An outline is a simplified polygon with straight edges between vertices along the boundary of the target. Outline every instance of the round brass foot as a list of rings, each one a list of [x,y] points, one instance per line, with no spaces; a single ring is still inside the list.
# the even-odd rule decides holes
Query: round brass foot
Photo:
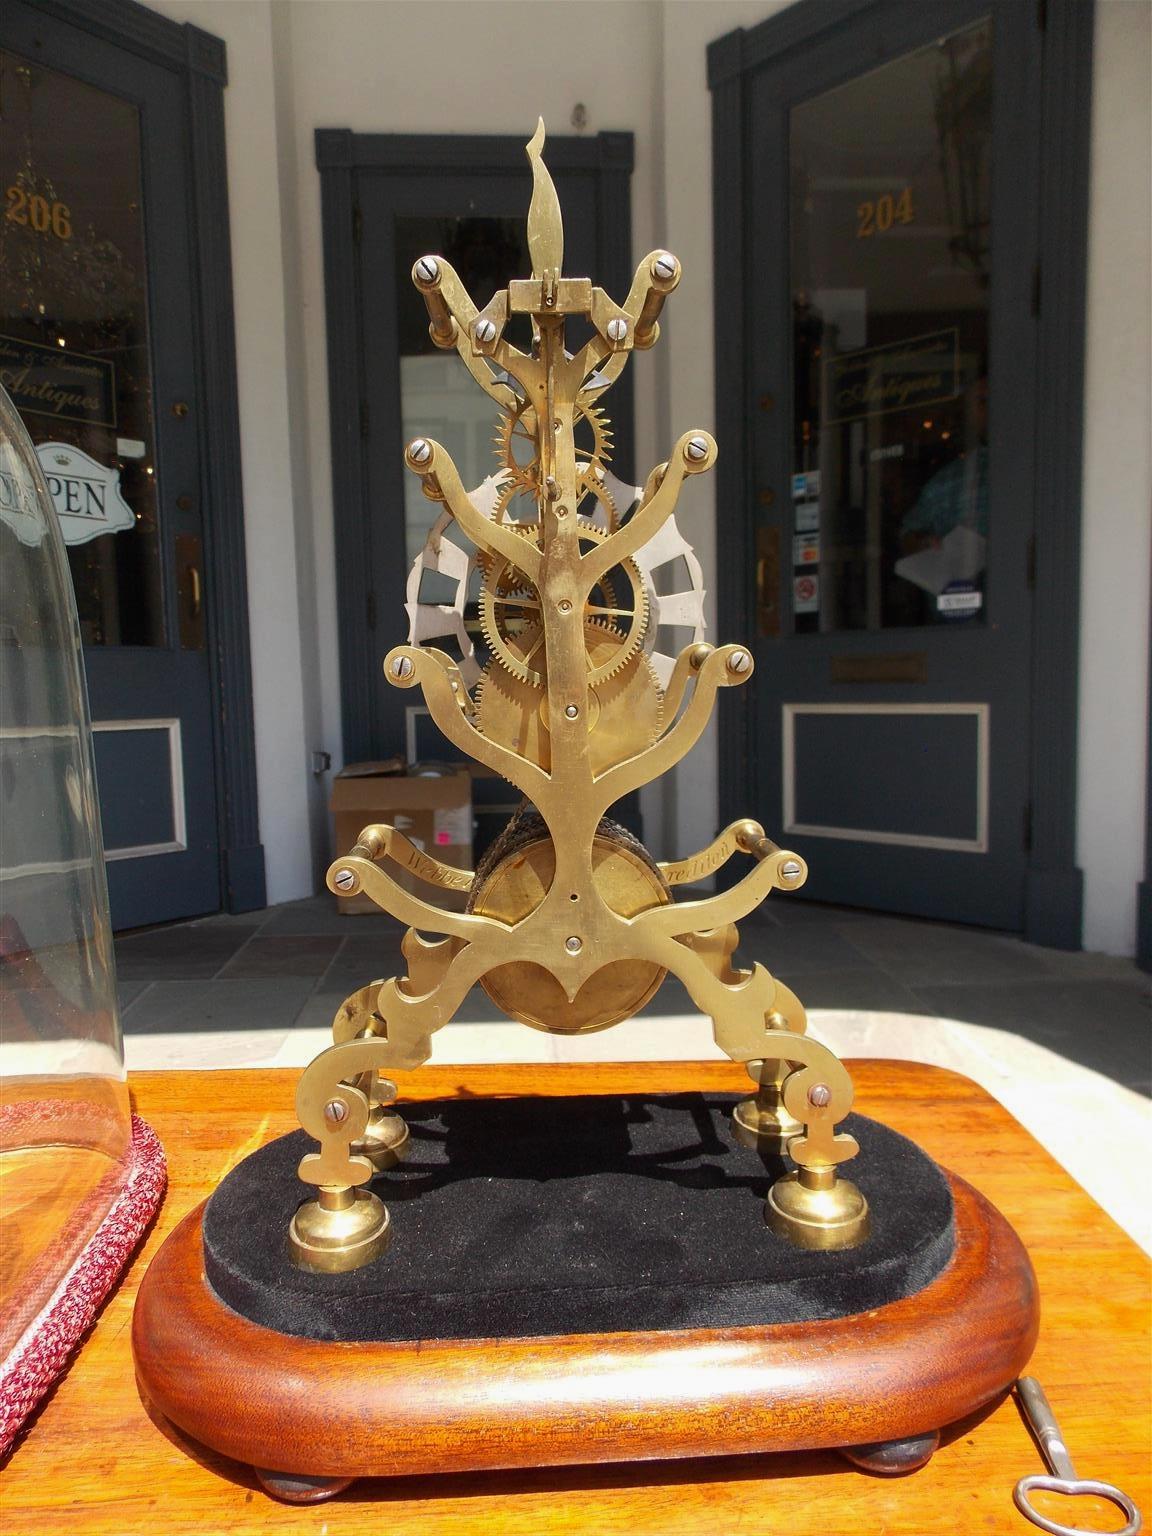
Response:
[[[381,1200],[367,1189],[321,1190],[317,1199],[305,1202],[295,1213],[289,1227],[289,1245],[293,1261],[302,1269],[333,1273],[350,1271],[373,1261],[385,1251],[391,1239],[390,1219],[387,1209]]]
[[[380,1106],[374,1106],[364,1136],[350,1146],[350,1153],[367,1156],[377,1173],[390,1169],[403,1159],[406,1154],[410,1138],[409,1128],[401,1116],[390,1112]]]
[[[803,1124],[790,1115],[781,1101],[774,1105],[765,1092],[737,1103],[732,1112],[733,1138],[743,1146],[763,1154],[784,1155],[791,1139],[804,1131]]]
[[[870,1220],[867,1202],[857,1187],[849,1181],[837,1178],[832,1170],[817,1170],[813,1175],[802,1170],[790,1173],[777,1180],[769,1190],[765,1208],[765,1220],[773,1232],[802,1248],[820,1250],[851,1248],[863,1242],[870,1233]]]

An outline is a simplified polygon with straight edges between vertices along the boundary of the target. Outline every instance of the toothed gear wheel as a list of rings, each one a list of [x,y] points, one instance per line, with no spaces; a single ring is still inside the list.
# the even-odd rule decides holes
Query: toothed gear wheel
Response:
[[[663,721],[663,694],[654,671],[642,652],[623,664],[611,665],[625,644],[623,634],[600,621],[585,622],[585,642],[591,666],[611,674],[588,692],[588,761],[595,776],[644,750],[659,736]],[[476,695],[476,725],[486,737],[503,745],[549,772],[552,767],[548,693],[490,661],[481,676]],[[536,636],[525,634],[521,643],[532,644]]]
[[[610,485],[614,477],[607,475],[599,464],[578,464],[577,513],[605,533],[615,532],[620,522],[618,507]],[[539,498],[534,490],[526,487],[514,476],[502,482],[494,502],[493,521],[517,528],[533,524],[539,516]],[[528,509],[528,515],[520,518],[511,516],[510,511],[518,501]]]
[[[538,689],[545,684],[544,637],[538,590],[510,559],[488,556],[483,564],[484,583],[480,594],[479,615],[481,627],[494,661],[520,680]],[[630,558],[612,568],[622,573],[629,589],[621,605],[610,572],[594,587],[584,611],[585,622],[614,621],[607,626],[620,636],[620,644],[601,662],[589,663],[589,684],[593,686],[608,679],[631,659],[642,646],[647,622],[648,600],[640,570]],[[607,535],[589,521],[579,519],[579,536],[582,544],[602,543]],[[513,525],[540,547],[541,525]]]
[[[494,440],[498,461],[518,486],[516,494],[537,493],[540,487],[539,448],[536,411],[530,403],[521,401],[514,408],[501,411]],[[576,404],[574,420],[577,459],[582,463],[581,490],[585,489],[594,464],[605,465],[611,461],[613,439],[608,417],[601,408],[593,404]],[[590,434],[591,446],[584,441]]]

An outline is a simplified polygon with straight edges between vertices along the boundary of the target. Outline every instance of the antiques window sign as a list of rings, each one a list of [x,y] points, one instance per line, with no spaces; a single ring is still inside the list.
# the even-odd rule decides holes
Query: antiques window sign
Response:
[[[9,50],[0,50],[0,376],[36,445],[63,527],[85,645],[155,646],[164,643],[161,552],[147,281],[146,212],[142,172],[140,111],[136,104]]]
[[[108,427],[116,427],[115,368],[108,359],[70,353],[59,346],[53,348],[31,341],[0,335],[0,381],[22,415],[32,414]]]

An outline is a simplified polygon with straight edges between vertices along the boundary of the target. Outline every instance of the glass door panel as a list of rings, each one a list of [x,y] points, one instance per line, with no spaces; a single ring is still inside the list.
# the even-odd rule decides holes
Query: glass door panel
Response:
[[[988,539],[989,288],[991,268],[992,20],[985,19],[790,108],[789,148],[793,389],[792,458],[792,608],[795,632],[878,631],[911,626],[984,623]]]
[[[0,182],[5,203],[0,221],[0,376],[36,444],[51,444],[39,455],[61,518],[85,646],[165,644],[162,549],[159,524],[142,183],[141,123],[138,105],[7,50],[0,50]]]

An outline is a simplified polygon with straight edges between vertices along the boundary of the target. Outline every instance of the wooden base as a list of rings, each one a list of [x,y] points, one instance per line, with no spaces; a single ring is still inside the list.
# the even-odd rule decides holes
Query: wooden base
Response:
[[[263,1486],[278,1497],[312,1502],[338,1492],[356,1477],[837,1448],[871,1471],[909,1471],[932,1455],[938,1430],[990,1404],[1008,1389],[1029,1359],[1038,1329],[1038,1301],[1033,1271],[1024,1248],[1004,1218],[968,1184],[951,1177],[957,1232],[954,1259],[934,1282],[913,1297],[861,1315],[824,1321],[753,1328],[410,1343],[328,1342],[285,1335],[249,1322],[220,1302],[203,1277],[200,1206],[171,1233],[141,1284],[133,1322],[133,1346],[139,1382],[155,1408],[197,1441],[257,1469]]]

